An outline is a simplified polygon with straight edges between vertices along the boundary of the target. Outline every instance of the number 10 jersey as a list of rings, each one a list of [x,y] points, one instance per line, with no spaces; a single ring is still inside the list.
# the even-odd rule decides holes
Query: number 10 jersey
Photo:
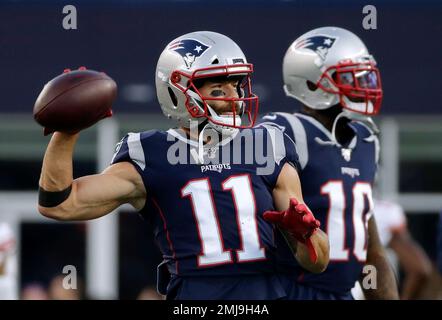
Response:
[[[368,221],[372,215],[373,204],[372,195],[372,185],[377,168],[379,146],[378,139],[369,128],[362,123],[353,121],[349,124],[354,133],[354,137],[347,146],[342,146],[335,142],[330,133],[322,124],[310,116],[298,113],[292,114],[278,112],[264,116],[261,122],[276,125],[295,142],[299,159],[299,174],[302,187],[304,200],[315,216],[321,223],[321,229],[328,234],[330,245],[330,264],[322,274],[312,274],[300,267],[283,241],[279,240],[278,258],[280,271],[291,274],[298,282],[314,288],[344,295],[348,293],[360,276],[367,257]]]

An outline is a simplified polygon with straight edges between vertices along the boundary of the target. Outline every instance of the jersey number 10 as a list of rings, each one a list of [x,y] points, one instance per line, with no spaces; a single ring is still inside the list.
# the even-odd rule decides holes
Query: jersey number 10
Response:
[[[346,208],[346,200],[344,190],[343,182],[339,180],[334,180],[326,183],[321,189],[321,194],[328,195],[330,204],[327,219],[327,233],[329,237],[330,245],[330,261],[348,261],[350,248],[346,248],[346,237],[348,229],[345,222],[348,221],[345,216]],[[356,182],[353,187],[352,191],[353,203],[351,222],[353,226],[354,241],[352,251],[357,260],[361,262],[365,262],[367,253],[367,239],[368,221],[366,213],[371,211],[373,207],[372,194],[372,189],[370,184],[366,182]],[[365,208],[365,199],[368,199],[369,209]]]

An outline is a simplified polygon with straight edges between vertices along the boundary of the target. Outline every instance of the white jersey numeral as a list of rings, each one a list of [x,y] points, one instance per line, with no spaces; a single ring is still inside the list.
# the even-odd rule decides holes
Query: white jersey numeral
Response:
[[[210,183],[208,178],[204,178],[190,181],[181,191],[182,197],[190,196],[191,201],[202,250],[201,254],[198,257],[198,266],[204,267],[228,263],[232,263],[231,251],[225,249],[223,243],[219,220],[214,201]],[[249,175],[231,176],[222,183],[223,190],[231,191],[236,212],[236,217],[241,245],[240,249],[236,250],[238,262],[246,262],[256,260],[265,259],[265,253],[264,248],[261,248],[256,217],[256,206],[255,199]]]
[[[183,197],[190,196],[192,204],[194,216],[201,244],[202,252],[198,257],[198,266],[208,266],[232,262],[231,253],[225,250],[223,246],[222,237],[216,210],[214,203],[210,184],[208,178],[190,181],[181,191]]]
[[[330,245],[330,260],[335,261],[347,261],[349,258],[349,248],[346,248],[346,221],[345,217],[346,201],[343,182],[338,180],[326,182],[321,189],[321,194],[326,194],[329,198],[329,210],[327,218],[327,233],[329,237]],[[373,205],[371,184],[364,182],[357,182],[353,187],[352,194],[353,200],[352,219],[354,234],[354,243],[352,252],[358,261],[365,262],[367,253],[367,238],[368,220],[365,213],[371,212]],[[367,198],[369,206],[367,211],[365,207],[365,199]]]
[[[340,261],[344,261],[348,260],[349,252],[345,247],[346,240],[345,221],[345,206],[346,204],[342,181],[330,181],[321,188],[321,194],[327,194],[329,197],[329,211],[327,217],[327,228],[326,232],[329,238],[330,244],[330,260]]]
[[[229,177],[222,184],[224,190],[231,190],[235,206],[237,223],[239,231],[241,244],[241,249],[237,251],[239,262],[251,261],[265,258],[265,251],[263,247],[261,249],[258,232],[258,225],[256,219],[256,204],[252,188],[250,179],[248,175]]]
[[[357,182],[353,188],[353,222],[355,238],[353,252],[358,261],[365,262],[367,254],[368,226],[368,220],[365,213],[371,212],[374,206],[372,196],[372,189],[370,184],[365,182]],[[368,201],[369,206],[368,211],[365,210],[365,197]]]

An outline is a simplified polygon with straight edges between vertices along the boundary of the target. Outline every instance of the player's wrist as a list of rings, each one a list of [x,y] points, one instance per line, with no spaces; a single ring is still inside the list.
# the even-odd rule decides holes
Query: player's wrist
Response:
[[[294,229],[292,228],[288,229],[289,234],[291,234],[297,241],[305,244],[308,239],[309,239],[317,232],[318,228],[316,227],[317,228],[312,228],[301,231],[298,229]]]
[[[80,131],[81,130],[65,131],[61,131],[45,127],[44,130],[44,134],[45,136],[56,133],[57,132],[62,133],[68,135],[75,135],[79,133]]]
[[[57,141],[61,141],[62,143],[66,143],[70,142],[71,143],[75,143],[78,139],[80,134],[79,132],[73,133],[68,133],[57,131],[53,133],[52,138],[53,140]]]
[[[68,139],[77,138],[79,136],[80,132],[81,131],[71,132],[67,132],[55,131],[54,134],[56,134]]]

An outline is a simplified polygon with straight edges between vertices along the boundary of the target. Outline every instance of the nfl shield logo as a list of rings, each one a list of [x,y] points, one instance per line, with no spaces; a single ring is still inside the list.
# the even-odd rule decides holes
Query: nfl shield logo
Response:
[[[351,159],[351,155],[352,149],[341,148],[341,153],[345,161],[349,162]]]

